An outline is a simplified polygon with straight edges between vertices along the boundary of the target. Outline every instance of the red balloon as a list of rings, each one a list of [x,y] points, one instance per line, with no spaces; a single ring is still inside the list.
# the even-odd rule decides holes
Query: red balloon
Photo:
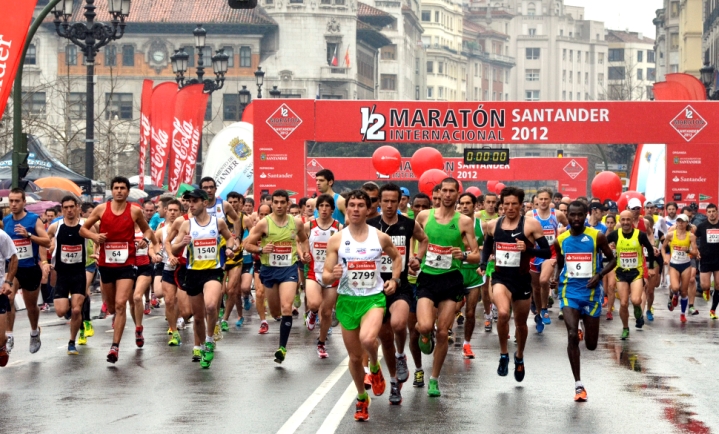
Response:
[[[432,169],[425,171],[419,179],[418,185],[420,192],[427,194],[430,198],[432,195],[432,189],[448,176],[444,171],[437,169]]]
[[[620,178],[616,173],[608,171],[603,171],[595,176],[592,182],[591,187],[592,196],[598,198],[602,201],[607,200],[617,201],[622,193],[622,182]]]
[[[435,169],[442,170],[444,167],[444,163],[442,155],[437,149],[430,147],[425,147],[417,150],[411,158],[411,164],[413,173],[419,178],[427,171],[431,169]]]
[[[504,183],[498,182],[495,186],[495,193],[500,194],[502,190],[506,187]]]
[[[490,193],[491,192],[495,191],[495,186],[500,182],[495,180],[491,180],[487,182],[487,189]]]
[[[390,175],[399,170],[401,163],[401,156],[399,151],[395,148],[391,146],[382,146],[375,150],[372,157],[372,162],[375,169],[378,173],[385,175]]]
[[[473,194],[476,197],[478,197],[482,195],[482,193],[480,189],[474,186],[467,188],[466,192],[469,193]]]
[[[623,211],[627,209],[629,200],[633,198],[637,198],[641,203],[642,209],[646,200],[644,195],[635,191],[627,191],[622,193],[617,201],[617,205],[619,212]]]
[[[242,118],[241,121],[253,124],[254,116],[254,107],[252,103],[250,103],[250,104],[246,106],[242,114]]]

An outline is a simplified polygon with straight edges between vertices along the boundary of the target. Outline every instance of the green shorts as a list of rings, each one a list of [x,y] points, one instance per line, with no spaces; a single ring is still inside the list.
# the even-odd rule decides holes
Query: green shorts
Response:
[[[337,319],[341,324],[344,329],[350,330],[354,330],[358,328],[364,315],[373,308],[382,308],[384,313],[386,306],[386,297],[384,293],[381,293],[370,296],[351,296],[342,294],[338,295],[335,311]]]
[[[476,271],[479,266],[473,266],[469,267],[463,267],[459,269],[463,277],[463,285],[465,289],[469,289],[476,288],[482,286],[485,282],[485,278],[479,275]]]

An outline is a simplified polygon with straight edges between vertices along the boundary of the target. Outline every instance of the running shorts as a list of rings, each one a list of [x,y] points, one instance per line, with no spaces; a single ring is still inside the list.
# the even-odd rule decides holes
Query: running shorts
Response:
[[[492,276],[492,286],[499,284],[503,285],[510,291],[513,301],[517,301],[528,300],[531,296],[532,292],[531,279],[530,273],[522,274],[518,272],[511,273],[507,271],[503,271],[495,270]]]
[[[353,296],[341,294],[338,297],[335,310],[337,319],[345,330],[354,330],[358,328],[364,315],[372,309],[377,308],[386,309],[386,298],[383,292],[369,296]]]
[[[19,288],[30,292],[38,290],[41,282],[42,276],[42,271],[39,265],[35,265],[30,267],[17,267],[16,277],[19,283]]]
[[[617,282],[631,283],[639,279],[643,278],[642,274],[640,274],[639,270],[635,268],[629,269],[616,268],[615,273]]]
[[[287,282],[291,282],[298,283],[298,268],[296,264],[294,264],[287,267],[275,267],[262,265],[260,271],[260,280],[263,286],[267,288],[272,288],[275,284],[279,284]]]
[[[185,276],[184,290],[187,292],[188,296],[197,296],[203,293],[204,285],[208,282],[214,280],[221,284],[224,274],[224,270],[220,269],[194,270],[188,269]]]
[[[470,268],[460,268],[460,271],[463,277],[463,283],[465,291],[465,294],[469,292],[469,289],[477,288],[483,285],[486,281],[485,277],[480,275],[476,271],[478,266]]]
[[[59,299],[67,299],[70,294],[75,295],[80,295],[85,296],[86,292],[86,277],[83,275],[78,275],[73,274],[66,276],[62,276],[58,275],[56,284],[54,290],[54,298]]]
[[[596,318],[601,316],[603,297],[599,297],[602,301],[591,301],[587,298],[560,298],[560,310],[566,307],[574,309],[580,312],[584,315]]]
[[[400,300],[402,300],[406,302],[410,308],[410,311],[413,311],[413,305],[416,312],[416,301],[412,287],[407,283],[405,287],[399,288],[391,295],[386,295],[386,307],[385,314],[383,319],[383,323],[387,323],[391,317],[390,308],[392,304]]]
[[[113,267],[109,267],[99,266],[100,275],[102,283],[107,284],[115,284],[119,280],[135,280],[136,276],[136,271],[134,266]]]
[[[142,276],[149,277],[153,277],[154,268],[154,264],[148,264],[146,265],[138,266],[136,276],[138,277]]]
[[[463,275],[458,269],[447,273],[436,275],[432,275],[425,273],[420,273],[417,280],[417,300],[424,298],[428,298],[433,301],[435,307],[438,307],[441,302],[448,300],[456,302],[461,301],[464,296]]]

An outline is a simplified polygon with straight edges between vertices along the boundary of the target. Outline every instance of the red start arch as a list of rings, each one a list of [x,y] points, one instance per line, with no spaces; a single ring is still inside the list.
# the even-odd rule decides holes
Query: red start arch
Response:
[[[451,102],[299,100],[258,99],[253,102],[254,146],[254,190],[258,193],[278,189],[295,190],[301,187],[300,195],[307,191],[308,172],[306,150],[306,141],[331,142],[381,143],[514,144],[583,144],[654,143],[667,145],[666,199],[692,197],[715,201],[719,195],[719,110],[719,104],[708,101],[632,102]],[[538,160],[534,170],[540,172],[543,168]],[[475,180],[484,180],[478,169]],[[359,174],[364,165],[356,166]],[[546,179],[553,179],[548,172]]]

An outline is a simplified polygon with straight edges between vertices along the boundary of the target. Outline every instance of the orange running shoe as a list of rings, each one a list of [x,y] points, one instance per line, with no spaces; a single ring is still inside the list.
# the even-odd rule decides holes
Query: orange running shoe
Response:
[[[578,335],[579,341],[583,341],[584,336],[584,332],[580,329],[578,331]]]
[[[464,345],[463,343],[463,355],[465,359],[474,359],[475,357],[474,353],[473,352],[469,343],[465,343]]]
[[[365,400],[361,400],[357,399],[356,402],[356,407],[354,419],[357,421],[368,421],[369,417],[368,409],[370,405],[370,400],[369,395]]]
[[[369,377],[371,383],[371,387],[372,391],[375,396],[380,396],[384,393],[386,386],[386,382],[383,376],[381,368],[374,374],[370,374]]]
[[[575,389],[575,394],[574,401],[577,402],[586,402],[587,400],[587,393],[584,387],[580,386]]]

